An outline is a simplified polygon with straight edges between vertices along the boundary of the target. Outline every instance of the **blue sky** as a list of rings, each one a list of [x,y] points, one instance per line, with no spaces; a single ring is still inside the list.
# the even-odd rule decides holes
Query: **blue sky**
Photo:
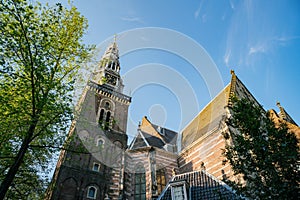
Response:
[[[237,75],[265,109],[273,108],[278,111],[275,101],[280,101],[282,105],[298,124],[300,123],[300,114],[299,109],[300,95],[299,91],[300,79],[300,1],[272,1],[268,0],[260,1],[226,1],[220,0],[186,1],[168,0],[160,1],[156,0],[152,1],[133,0],[117,1],[92,0],[84,1],[74,0],[74,4],[89,21],[89,28],[84,40],[87,44],[101,44],[109,39],[111,42],[114,34],[118,34],[119,46],[120,50],[125,47],[121,45],[129,30],[148,27],[158,27],[173,31],[183,35],[201,46],[213,61],[220,77],[211,76],[212,79],[221,79],[223,87],[230,82],[230,70],[233,69]],[[138,87],[133,88],[127,87],[125,82],[125,91],[132,96],[132,103],[129,109],[129,119],[128,130],[130,136],[135,134],[136,126],[143,116],[147,115],[153,122],[167,127],[176,131],[180,131],[214,96],[216,92],[210,92],[211,85],[205,79],[187,60],[165,49],[153,48],[142,48],[124,54],[121,58],[121,74],[126,77],[134,77],[137,81]],[[197,55],[195,48],[182,45],[182,49],[190,54]],[[135,76],[128,75],[132,70],[139,74]],[[158,41],[164,43],[163,36]],[[131,39],[131,43],[135,43],[135,39]],[[206,70],[204,62],[202,70]],[[106,49],[101,48],[100,54]],[[47,1],[53,4],[57,1]],[[137,34],[137,38],[143,38]]]

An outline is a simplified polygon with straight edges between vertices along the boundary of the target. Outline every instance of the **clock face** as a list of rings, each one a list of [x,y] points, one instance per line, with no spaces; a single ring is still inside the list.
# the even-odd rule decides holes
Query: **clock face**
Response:
[[[116,85],[117,79],[115,76],[108,74],[106,74],[107,83],[112,85]]]

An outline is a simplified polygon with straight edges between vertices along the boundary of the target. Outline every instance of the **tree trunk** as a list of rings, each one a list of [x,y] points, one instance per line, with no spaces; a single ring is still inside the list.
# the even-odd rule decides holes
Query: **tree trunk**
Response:
[[[22,143],[14,162],[9,169],[8,173],[6,174],[4,179],[0,187],[0,200],[2,200],[4,199],[7,192],[12,183],[15,176],[18,171],[20,166],[27,151],[29,147],[29,144],[33,135],[37,122],[35,122],[31,125],[30,125],[29,129],[25,138]]]

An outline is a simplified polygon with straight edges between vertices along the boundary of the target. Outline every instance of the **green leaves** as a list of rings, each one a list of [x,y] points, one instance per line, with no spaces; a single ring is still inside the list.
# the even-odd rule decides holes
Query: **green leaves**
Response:
[[[229,127],[229,133],[230,137],[225,138],[228,142],[223,153],[227,162],[229,162],[235,175],[242,178],[234,181],[226,180],[234,189],[251,199],[296,199],[299,192],[299,183],[296,181],[300,179],[297,163],[299,159],[299,149],[298,142],[294,133],[290,132],[285,123],[282,123],[276,127],[274,123],[263,109],[246,99],[239,99],[232,97],[233,106],[231,108],[232,116],[227,123]]]
[[[12,184],[19,182],[18,177],[22,177],[20,170],[27,171],[26,176],[35,179],[37,184],[42,182],[37,172],[40,167],[44,168],[51,159],[53,148],[49,149],[46,146],[61,146],[72,118],[73,109],[72,102],[74,86],[74,80],[79,76],[78,71],[81,65],[88,60],[92,47],[87,46],[82,43],[82,38],[88,26],[87,21],[72,4],[68,10],[59,3],[53,6],[43,5],[39,3],[29,3],[23,0],[3,0],[0,4],[0,31],[2,35],[0,41],[0,135],[0,173],[1,193]],[[19,183],[10,188],[15,191],[19,191]],[[15,177],[13,182],[6,180],[9,175]],[[30,148],[30,145],[45,146],[44,148]],[[35,185],[43,190],[44,185]],[[23,180],[25,186],[27,181]]]

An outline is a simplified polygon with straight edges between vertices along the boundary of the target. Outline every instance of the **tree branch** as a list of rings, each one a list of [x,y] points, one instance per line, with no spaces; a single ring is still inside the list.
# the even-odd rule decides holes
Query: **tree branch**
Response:
[[[32,117],[34,121],[37,116],[36,115],[36,109],[35,94],[35,90],[34,73],[34,65],[33,58],[32,54],[29,40],[27,34],[27,32],[24,26],[22,18],[15,2],[13,2],[14,5],[16,9],[16,13],[18,17],[21,29],[27,45],[26,45],[28,50],[30,63],[30,73],[31,87],[32,105]]]
[[[47,127],[52,123],[54,119],[55,119],[60,115],[63,113],[57,113],[54,117],[45,124],[44,125],[40,130],[39,132],[32,136],[30,143],[31,142],[42,133],[45,129]]]
[[[29,148],[49,148],[56,149],[65,150],[69,152],[83,154],[89,154],[93,152],[88,152],[78,151],[62,147],[50,145],[30,145]],[[95,153],[94,151],[93,153]]]

